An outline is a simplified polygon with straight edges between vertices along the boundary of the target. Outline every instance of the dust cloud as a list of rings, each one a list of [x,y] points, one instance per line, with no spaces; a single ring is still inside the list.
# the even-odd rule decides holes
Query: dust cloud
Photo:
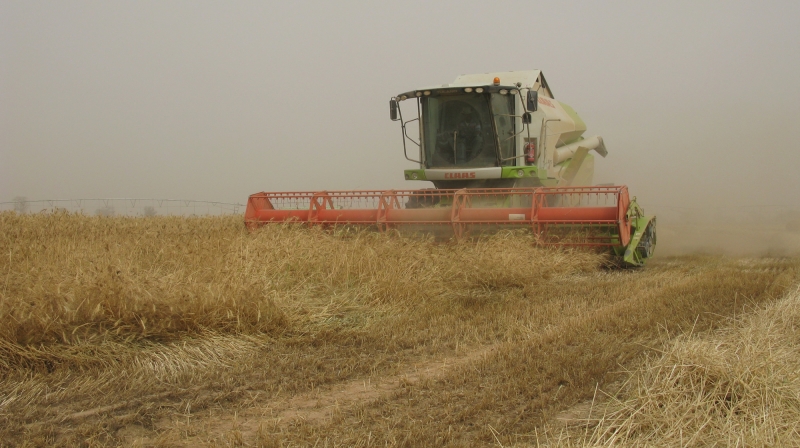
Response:
[[[701,254],[743,256],[757,256],[780,257],[800,255],[800,213],[767,211],[767,212],[754,211],[742,217],[737,217],[730,214],[726,216],[722,213],[698,214],[696,210],[689,211],[684,210],[680,212],[668,211],[658,214],[658,256],[666,256],[690,254]]]
[[[416,166],[404,159],[399,126],[388,118],[388,99],[399,92],[453,81],[459,74],[542,68],[556,98],[574,107],[588,125],[587,135],[602,135],[610,154],[596,163],[596,183],[627,184],[646,211],[659,215],[659,255],[692,251],[766,253],[796,253],[797,241],[790,214],[800,212],[800,126],[800,84],[796,80],[800,67],[800,3],[735,1],[638,3],[573,1],[548,4],[525,2],[394,2],[251,2],[223,3],[180,1],[166,3],[77,1],[66,3],[8,2],[0,3],[0,203],[24,196],[29,200],[99,198],[187,199],[241,203],[255,191],[427,188],[429,183],[404,181],[402,170]]]

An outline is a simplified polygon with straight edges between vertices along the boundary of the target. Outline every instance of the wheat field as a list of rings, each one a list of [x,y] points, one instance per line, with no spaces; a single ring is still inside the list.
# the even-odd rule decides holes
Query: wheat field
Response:
[[[639,366],[650,372],[663,348],[687,335],[705,335],[731,325],[731,319],[775,303],[798,283],[800,266],[798,258],[739,258],[700,256],[657,258],[643,270],[614,270],[600,253],[538,248],[532,235],[507,232],[459,244],[347,229],[328,231],[297,226],[268,226],[250,234],[239,217],[93,217],[64,213],[26,215],[1,213],[0,222],[0,444],[11,446],[70,445],[97,446],[508,446],[562,440],[571,443],[607,444],[611,431],[564,432],[551,425],[558,415],[619,384],[606,421],[622,418],[622,410],[647,403],[625,401],[648,395],[648,379],[635,379]]]

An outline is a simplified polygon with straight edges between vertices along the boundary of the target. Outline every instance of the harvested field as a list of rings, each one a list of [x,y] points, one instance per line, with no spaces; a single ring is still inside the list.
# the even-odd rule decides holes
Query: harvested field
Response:
[[[797,335],[800,318],[800,288],[783,299],[739,318],[728,327],[703,335],[692,334],[679,336],[660,353],[648,356],[646,362],[629,377],[621,387],[600,393],[593,402],[578,406],[562,414],[571,416],[566,429],[558,424],[547,426],[537,445],[575,446],[796,446],[800,437],[800,342]]]
[[[0,442],[9,445],[250,445],[254,446],[337,445],[506,445],[531,443],[558,413],[594,397],[597,390],[620,382],[667,341],[689,331],[695,334],[729,324],[729,318],[781,298],[800,279],[800,260],[793,258],[736,259],[719,256],[687,256],[656,259],[644,270],[609,270],[599,254],[535,248],[532,237],[522,234],[501,234],[467,243],[439,243],[365,232],[341,231],[332,233],[299,227],[268,226],[251,235],[244,230],[240,217],[170,218],[89,217],[67,214],[19,215],[5,212],[0,217],[0,376]]]

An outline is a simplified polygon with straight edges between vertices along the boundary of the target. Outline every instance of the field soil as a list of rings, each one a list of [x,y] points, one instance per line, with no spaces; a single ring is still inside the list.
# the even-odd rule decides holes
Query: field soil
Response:
[[[548,443],[557,417],[579,410],[603,391],[622,387],[634,372],[679,337],[705,334],[730,325],[733,319],[766,307],[792,290],[800,279],[799,258],[698,255],[656,257],[644,269],[614,270],[602,254],[538,248],[530,235],[507,233],[456,244],[345,230],[330,232],[291,226],[270,226],[249,234],[238,218],[111,218],[61,214],[23,215],[0,213],[0,274],[4,279],[0,294],[0,443],[5,445],[162,446],[502,446]]]

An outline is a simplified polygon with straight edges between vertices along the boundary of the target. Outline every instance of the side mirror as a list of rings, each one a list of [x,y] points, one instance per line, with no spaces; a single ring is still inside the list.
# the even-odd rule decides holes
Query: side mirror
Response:
[[[397,99],[392,98],[390,101],[390,118],[393,122],[398,120],[398,104],[396,100]]]
[[[528,90],[527,99],[527,111],[538,111],[538,91],[532,90]]]
[[[531,124],[532,122],[532,115],[528,112],[526,112],[522,114],[522,123],[525,124]]]

